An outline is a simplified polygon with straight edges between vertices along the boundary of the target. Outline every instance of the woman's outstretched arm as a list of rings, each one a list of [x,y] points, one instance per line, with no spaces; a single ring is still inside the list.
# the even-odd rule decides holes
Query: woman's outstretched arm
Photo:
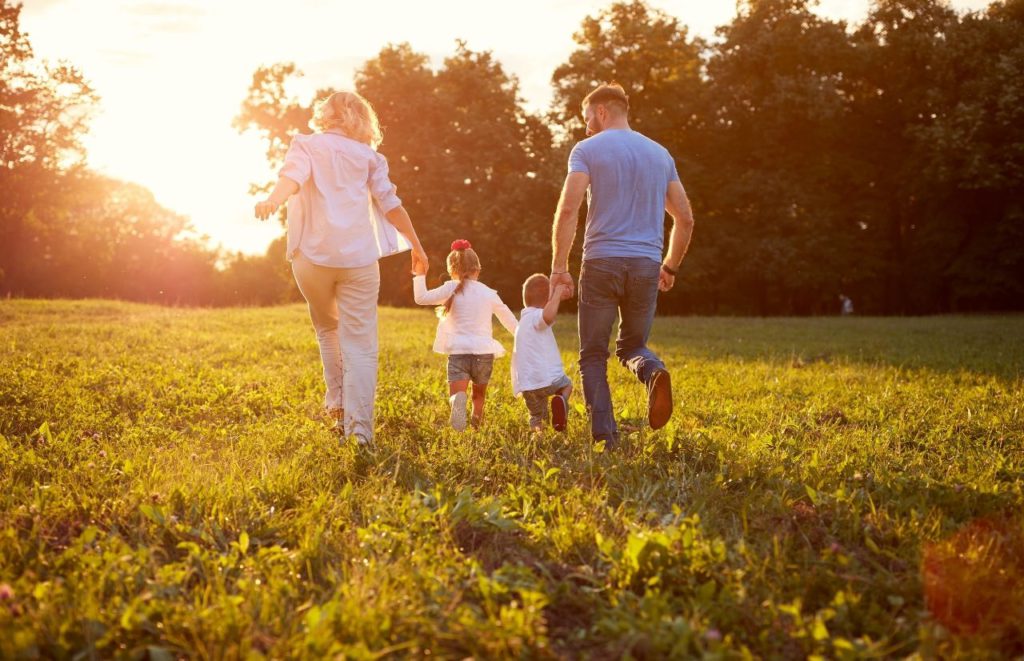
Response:
[[[266,199],[258,203],[255,207],[255,215],[260,221],[265,220],[271,216],[292,195],[299,191],[300,187],[298,183],[286,176],[280,176],[274,189]]]

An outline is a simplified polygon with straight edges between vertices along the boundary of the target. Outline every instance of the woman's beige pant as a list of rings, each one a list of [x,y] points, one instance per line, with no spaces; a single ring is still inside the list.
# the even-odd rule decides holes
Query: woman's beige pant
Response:
[[[380,278],[378,262],[360,268],[337,268],[315,265],[299,252],[292,263],[293,276],[306,301],[319,344],[326,390],[325,404],[328,408],[344,408],[344,431],[346,435],[356,434],[369,441],[373,439],[375,393],[378,361],[377,306]]]

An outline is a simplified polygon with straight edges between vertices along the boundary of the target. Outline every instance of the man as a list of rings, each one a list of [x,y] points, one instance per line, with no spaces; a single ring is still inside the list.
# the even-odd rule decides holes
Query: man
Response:
[[[576,144],[569,157],[569,166],[553,224],[552,288],[565,283],[572,293],[573,280],[568,271],[568,258],[575,236],[579,208],[586,192],[588,201],[579,289],[579,313],[580,364],[585,400],[590,410],[592,437],[612,449],[619,443],[607,375],[608,346],[614,320],[620,318],[615,354],[621,364],[629,369],[648,389],[648,421],[653,430],[663,427],[670,419],[673,408],[670,376],[663,362],[646,346],[654,317],[658,292],[671,290],[691,237],[694,222],[690,206],[670,153],[661,145],[630,129],[628,121],[629,98],[618,84],[603,84],[581,102],[588,138]],[[665,210],[673,217],[668,252],[662,260]]]

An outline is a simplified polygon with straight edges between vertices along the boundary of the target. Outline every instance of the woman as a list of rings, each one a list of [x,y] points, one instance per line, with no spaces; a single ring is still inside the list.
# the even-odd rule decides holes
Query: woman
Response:
[[[427,258],[410,220],[389,178],[387,160],[375,150],[383,138],[377,117],[370,103],[356,93],[338,92],[317,104],[311,124],[317,133],[294,136],[276,185],[268,198],[255,206],[255,214],[261,221],[274,214],[281,204],[288,200],[288,231],[287,252],[297,284],[308,305],[310,317],[318,339],[326,388],[326,408],[339,431],[363,444],[372,442],[374,401],[377,373],[377,303],[380,280],[378,258],[411,247],[413,271],[427,270]]]

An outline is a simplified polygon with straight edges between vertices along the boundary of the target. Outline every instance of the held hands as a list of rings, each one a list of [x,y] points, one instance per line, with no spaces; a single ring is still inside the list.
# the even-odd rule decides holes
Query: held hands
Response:
[[[426,275],[429,267],[429,260],[421,245],[413,248],[411,256],[411,265],[413,276]]]
[[[552,293],[551,297],[561,301],[571,298],[571,289],[564,284],[559,284],[553,288],[554,290]]]
[[[552,273],[549,278],[550,296],[560,295],[562,301],[571,298],[574,294],[574,284],[573,279],[570,273],[566,272],[564,273]],[[561,294],[557,293],[559,288],[563,289]]]
[[[255,215],[259,220],[264,221],[276,212],[280,205],[269,198],[268,198],[256,204],[255,209]]]

